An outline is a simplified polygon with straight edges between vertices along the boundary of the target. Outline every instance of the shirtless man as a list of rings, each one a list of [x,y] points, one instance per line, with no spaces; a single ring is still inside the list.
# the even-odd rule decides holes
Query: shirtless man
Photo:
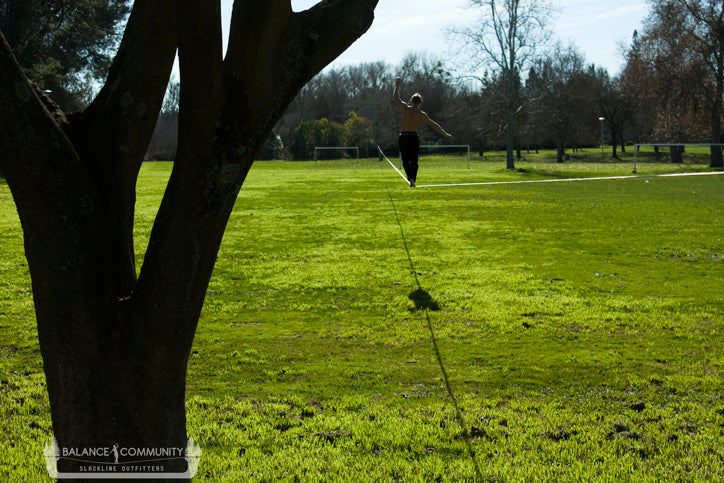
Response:
[[[411,187],[415,186],[417,172],[418,170],[419,143],[418,132],[419,125],[423,122],[431,127],[449,141],[453,141],[453,136],[448,133],[437,123],[430,118],[425,112],[421,110],[422,100],[422,96],[417,93],[413,94],[409,104],[401,100],[399,94],[399,90],[403,80],[399,76],[396,80],[396,84],[393,95],[393,99],[402,112],[402,120],[401,131],[399,134],[399,146],[404,169]]]

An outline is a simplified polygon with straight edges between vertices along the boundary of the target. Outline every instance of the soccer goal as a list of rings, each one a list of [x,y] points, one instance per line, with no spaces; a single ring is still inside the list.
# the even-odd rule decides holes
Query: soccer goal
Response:
[[[719,146],[724,147],[724,143],[638,143],[634,145],[634,167],[633,172],[637,174],[638,168],[638,155],[641,147],[664,147],[668,148],[680,146],[681,147],[693,146],[706,147]]]
[[[319,151],[337,151],[340,153],[350,152],[354,150],[356,156],[356,160],[359,161],[359,146],[315,146],[314,151],[314,160],[317,161],[318,159],[318,155]]]
[[[470,154],[470,145],[420,145],[420,158],[429,158],[436,156],[447,158],[447,159],[457,157],[461,158],[467,162],[467,168],[470,169],[470,163],[471,159]]]

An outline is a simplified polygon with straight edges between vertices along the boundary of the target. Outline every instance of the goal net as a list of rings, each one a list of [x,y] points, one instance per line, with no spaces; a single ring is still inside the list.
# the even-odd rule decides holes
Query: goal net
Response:
[[[315,146],[314,151],[314,160],[323,159],[337,159],[350,158],[354,157],[359,162],[359,147],[355,146]]]

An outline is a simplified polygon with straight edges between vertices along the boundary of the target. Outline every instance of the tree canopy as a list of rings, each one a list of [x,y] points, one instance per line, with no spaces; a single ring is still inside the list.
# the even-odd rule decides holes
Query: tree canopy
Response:
[[[120,38],[121,29],[130,11],[129,0],[78,0],[71,2],[60,0],[0,0],[0,28],[27,76],[42,89],[52,91],[54,100],[65,110],[79,110],[89,99],[93,83],[101,81],[105,76]]]

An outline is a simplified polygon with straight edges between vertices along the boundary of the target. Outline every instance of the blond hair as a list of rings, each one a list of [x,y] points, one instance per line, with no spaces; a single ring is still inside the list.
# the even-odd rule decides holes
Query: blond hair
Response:
[[[422,103],[423,101],[421,94],[417,93],[416,93],[412,95],[411,99],[410,99],[412,104],[417,105]]]

